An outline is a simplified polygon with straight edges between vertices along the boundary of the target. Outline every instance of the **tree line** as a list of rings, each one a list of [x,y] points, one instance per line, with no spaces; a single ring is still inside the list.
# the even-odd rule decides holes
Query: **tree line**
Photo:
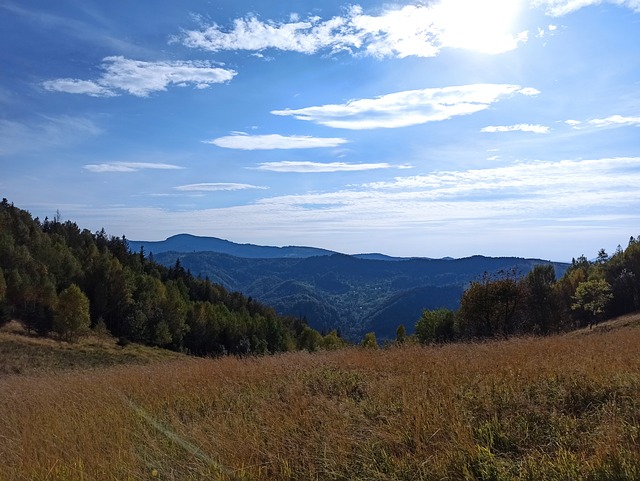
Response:
[[[182,267],[179,259],[170,268],[157,263],[143,251],[131,252],[125,237],[108,236],[104,230],[93,233],[55,215],[54,219],[41,221],[3,199],[0,205],[0,325],[12,318],[20,319],[29,331],[43,335],[53,332],[63,339],[72,341],[91,330],[110,333],[119,338],[121,343],[134,342],[200,355],[271,353],[301,349],[338,349],[346,344],[336,331],[323,335],[307,325],[304,319],[277,315],[273,309],[237,292],[230,292],[220,285],[194,275]],[[640,309],[640,238],[631,237],[626,249],[619,247],[611,257],[602,248],[595,260],[590,261],[584,256],[574,259],[563,277],[557,280],[553,265],[539,265],[523,277],[516,271],[487,274],[468,285],[456,311],[445,309],[425,310],[415,326],[415,337],[424,344],[528,334],[544,335],[595,324],[604,319]],[[361,344],[366,347],[377,345],[374,334],[369,332]],[[400,326],[397,341],[404,342],[406,331]]]
[[[476,339],[517,335],[545,335],[596,324],[604,319],[640,310],[640,238],[631,237],[627,248],[618,247],[613,255],[608,255],[604,249],[600,250],[595,260],[590,261],[583,255],[573,261],[561,279],[557,279],[552,265],[538,265],[524,277],[513,271],[488,274],[470,284],[463,294],[457,311],[446,309],[425,310],[415,326],[415,334],[419,341],[425,343],[441,343],[467,339]]]
[[[64,339],[72,341],[92,329],[111,333],[123,343],[134,342],[200,355],[271,353],[302,349],[332,348],[343,344],[335,332],[324,336],[311,328],[301,319],[277,315],[273,309],[237,292],[230,292],[221,286],[194,275],[182,267],[179,260],[171,267],[163,267],[142,251],[134,253],[130,251],[125,237],[109,236],[103,230],[93,233],[86,229],[81,230],[74,222],[61,220],[59,213],[51,220],[42,221],[4,199],[0,205],[0,324],[14,318],[21,320],[29,331],[43,335],[54,332]]]

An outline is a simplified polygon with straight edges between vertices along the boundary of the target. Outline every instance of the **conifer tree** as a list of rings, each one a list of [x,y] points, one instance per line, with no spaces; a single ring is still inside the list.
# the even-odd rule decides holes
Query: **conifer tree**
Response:
[[[370,333],[366,333],[361,344],[362,347],[370,349],[378,349],[378,345],[376,337],[374,332],[368,332]]]

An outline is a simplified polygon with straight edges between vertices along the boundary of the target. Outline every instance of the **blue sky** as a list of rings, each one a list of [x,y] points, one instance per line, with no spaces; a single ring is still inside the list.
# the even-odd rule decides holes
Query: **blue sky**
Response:
[[[583,254],[593,258],[601,246],[610,252],[640,232],[640,0],[453,0],[385,3],[369,0],[357,3],[288,1],[274,2],[217,1],[137,2],[0,0],[0,195],[42,219],[57,212],[87,228],[138,240],[158,240],[183,232],[267,245],[311,245],[347,253],[378,252],[401,256],[517,255],[564,261]]]

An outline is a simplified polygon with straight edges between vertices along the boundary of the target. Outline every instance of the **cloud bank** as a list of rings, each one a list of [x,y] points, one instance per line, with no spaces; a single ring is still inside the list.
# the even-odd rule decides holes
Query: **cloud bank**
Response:
[[[640,219],[640,156],[583,160],[545,161],[522,163],[497,168],[439,171],[415,176],[399,177],[389,182],[370,183],[335,191],[265,197],[249,204],[192,210],[177,209],[109,207],[89,209],[85,206],[65,207],[67,215],[104,225],[113,231],[125,231],[130,238],[164,238],[176,231],[221,236],[245,242],[278,243],[284,238],[303,245],[318,245],[344,252],[362,252],[377,248],[393,249],[400,235],[404,241],[397,255],[407,255],[408,249],[418,255],[470,255],[479,253],[501,255],[506,251],[530,256],[532,235],[545,252],[562,252],[565,260],[576,254],[574,229],[582,229],[596,236],[616,230],[621,237],[628,236],[628,225],[636,225]],[[471,246],[467,241],[471,232],[474,240]],[[571,249],[555,248],[572,244]],[[149,225],[148,219],[158,220]]]
[[[318,16],[309,16],[303,19],[298,15],[292,15],[288,21],[262,20],[255,14],[233,20],[232,26],[226,28],[215,23],[196,30],[185,30],[172,40],[186,46],[214,52],[226,50],[241,50],[257,52],[267,49],[313,54],[323,51],[331,53],[344,52],[375,57],[432,57],[437,55],[442,48],[467,48],[490,54],[497,54],[512,50],[527,39],[526,32],[510,32],[511,21],[518,12],[520,3],[512,0],[487,0],[480,2],[473,0],[448,0],[427,5],[419,4],[391,7],[377,15],[367,15],[359,5],[348,7],[343,14],[324,20]]]

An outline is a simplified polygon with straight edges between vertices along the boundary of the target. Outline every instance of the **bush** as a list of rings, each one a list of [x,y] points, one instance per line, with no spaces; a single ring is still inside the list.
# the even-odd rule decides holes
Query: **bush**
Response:
[[[422,316],[417,322],[415,326],[415,332],[416,336],[420,342],[425,344],[432,343],[441,343],[453,341],[456,337],[455,328],[455,316],[454,312],[448,309],[441,308],[433,311],[428,310],[424,310]]]

